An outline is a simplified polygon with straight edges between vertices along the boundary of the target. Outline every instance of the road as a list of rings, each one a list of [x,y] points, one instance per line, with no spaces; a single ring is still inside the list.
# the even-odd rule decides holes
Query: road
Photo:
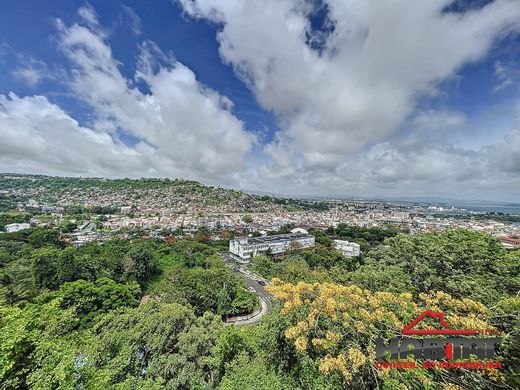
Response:
[[[247,288],[258,296],[261,304],[261,309],[247,316],[236,317],[232,319],[228,319],[228,323],[230,323],[241,326],[258,324],[263,316],[271,311],[272,307],[271,302],[271,296],[259,282],[267,284],[270,282],[267,280],[249,271],[244,264],[239,263],[229,256],[229,252],[222,252],[220,255],[224,263],[231,271],[234,275],[241,277],[244,281]]]

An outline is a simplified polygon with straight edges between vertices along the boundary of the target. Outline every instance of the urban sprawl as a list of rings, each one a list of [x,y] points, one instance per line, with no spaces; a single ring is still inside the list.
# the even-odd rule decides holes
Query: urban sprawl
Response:
[[[258,245],[259,250],[276,249],[276,243],[288,248],[287,242],[300,240],[309,228],[325,230],[343,224],[362,227],[381,227],[394,226],[413,234],[424,232],[438,232],[452,228],[461,228],[487,233],[498,237],[506,248],[514,248],[520,245],[520,225],[486,213],[429,204],[404,204],[384,202],[330,199],[326,200],[308,200],[288,199],[250,194],[238,191],[205,186],[193,181],[148,179],[134,180],[118,180],[44,177],[40,176],[4,174],[0,178],[0,199],[19,213],[31,213],[28,220],[4,225],[5,232],[13,232],[32,227],[58,226],[66,223],[73,227],[66,235],[72,244],[79,245],[93,241],[104,241],[115,237],[127,238],[130,231],[140,230],[143,237],[166,238],[170,236],[192,235],[203,228],[210,239],[243,237],[242,241],[237,239],[233,245],[246,245],[247,237],[251,235],[249,246]],[[336,247],[349,257],[359,254],[359,245],[337,240]],[[281,237],[268,245],[262,237],[275,234],[286,226],[291,226],[289,237]],[[312,244],[304,240],[304,246]]]

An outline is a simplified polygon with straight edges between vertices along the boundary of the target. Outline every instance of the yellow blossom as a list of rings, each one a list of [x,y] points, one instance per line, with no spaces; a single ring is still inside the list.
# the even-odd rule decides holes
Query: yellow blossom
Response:
[[[359,349],[353,348],[349,348],[348,353],[348,359],[350,362],[352,367],[356,369],[363,365],[366,361],[366,357]]]
[[[307,340],[305,337],[301,336],[295,340],[295,345],[296,349],[300,352],[304,352],[307,348]]]
[[[446,390],[463,390],[465,389],[460,386],[455,384],[446,384],[443,389]]]
[[[332,343],[337,343],[341,338],[342,337],[341,334],[335,332],[329,331],[326,332],[326,337],[327,341],[334,342]]]

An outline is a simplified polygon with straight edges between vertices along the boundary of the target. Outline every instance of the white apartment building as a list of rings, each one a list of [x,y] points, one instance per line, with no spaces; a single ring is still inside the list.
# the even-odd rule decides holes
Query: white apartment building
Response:
[[[5,225],[5,231],[8,233],[12,233],[31,228],[29,223],[11,223],[13,224],[9,224]]]
[[[121,206],[120,209],[121,214],[129,214],[131,212],[132,208],[132,206]]]
[[[360,245],[355,243],[343,240],[334,240],[335,248],[341,252],[344,256],[351,257],[359,256],[361,252],[360,249]]]
[[[290,233],[288,234],[284,234],[260,237],[238,237],[230,240],[229,250],[231,253],[237,260],[245,262],[249,261],[252,257],[265,252],[270,249],[272,254],[280,254],[285,252],[295,246],[301,249],[310,248],[315,245],[315,237],[309,234],[297,233]]]

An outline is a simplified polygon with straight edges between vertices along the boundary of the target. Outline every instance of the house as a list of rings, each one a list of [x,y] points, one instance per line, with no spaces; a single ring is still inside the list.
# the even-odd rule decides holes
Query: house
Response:
[[[359,256],[361,252],[360,249],[360,245],[355,243],[343,240],[334,240],[335,248],[341,252],[344,256],[351,257]]]
[[[520,246],[520,237],[508,236],[502,236],[504,237],[499,237],[499,239],[503,245],[506,249],[512,249],[516,248]]]
[[[132,210],[132,206],[123,206],[119,208],[121,209],[120,210],[121,214],[129,214]]]
[[[9,224],[5,225],[5,231],[8,233],[12,233],[31,228],[29,223],[11,223],[13,224]]]
[[[292,248],[297,248],[302,249],[314,247],[315,243],[315,237],[311,235],[302,233],[291,233],[287,234],[259,237],[238,237],[230,240],[229,250],[234,258],[239,261],[246,262],[256,255],[263,253],[269,250],[273,254],[281,254]]]

